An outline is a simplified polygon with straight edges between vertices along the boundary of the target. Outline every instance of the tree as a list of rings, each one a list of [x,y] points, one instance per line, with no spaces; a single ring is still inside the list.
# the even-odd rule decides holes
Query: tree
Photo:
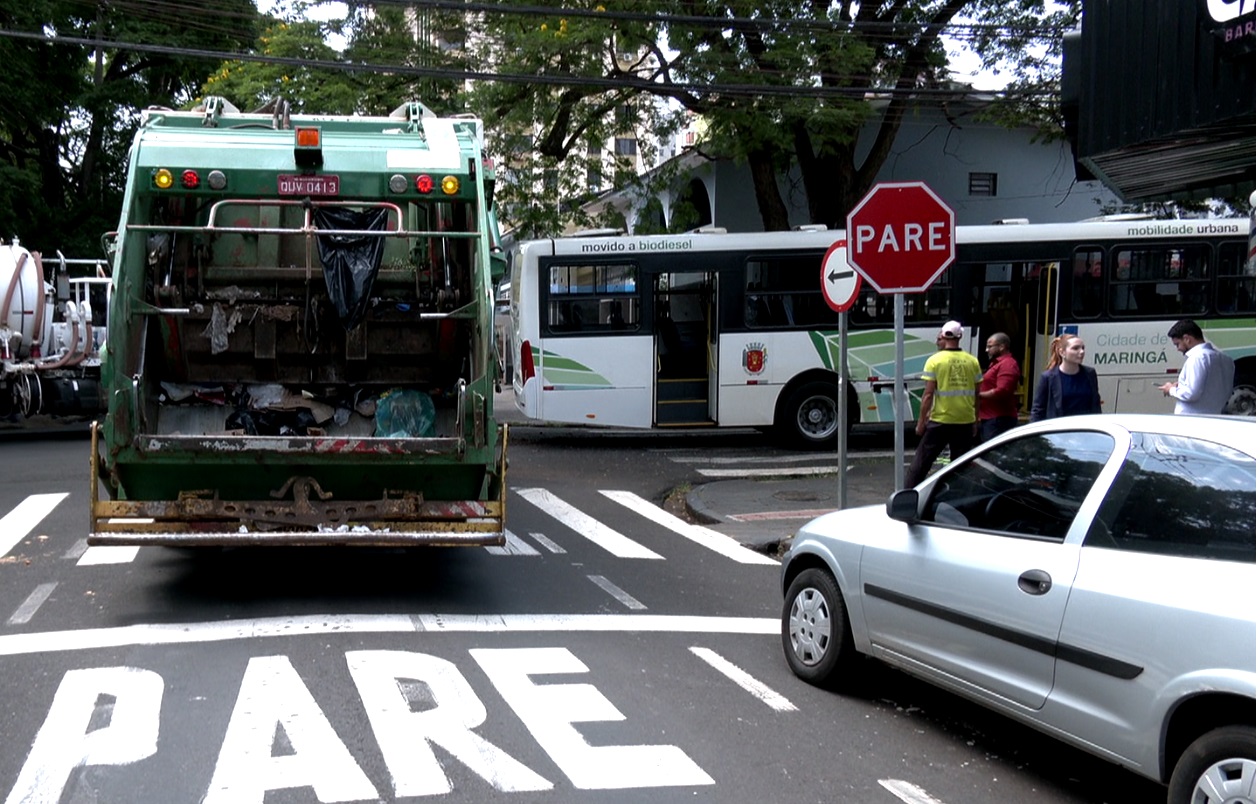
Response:
[[[997,108],[1023,122],[1057,120],[1057,53],[1062,34],[1076,20],[1080,3],[1055,7],[1045,0],[861,0],[841,6],[825,2],[681,0],[646,14],[638,4],[612,2],[587,10],[558,11],[548,21],[513,12],[511,2],[495,6],[506,11],[485,14],[478,54],[501,73],[538,75],[536,84],[489,85],[474,92],[473,105],[488,118],[505,124],[517,140],[527,131],[533,135],[532,150],[512,149],[517,171],[553,170],[572,177],[582,169],[561,170],[560,162],[572,158],[579,144],[607,134],[610,112],[623,104],[638,108],[646,130],[657,130],[670,119],[652,100],[667,99],[704,118],[709,128],[704,150],[748,162],[765,229],[787,229],[788,213],[781,186],[790,166],[798,166],[812,222],[837,226],[872,184],[904,119],[920,103],[946,104],[963,93],[948,82],[945,33],[960,34],[988,68],[1005,67],[1017,76],[1008,100]],[[859,134],[872,118],[876,124],[873,142],[859,142]]]
[[[178,52],[189,48],[235,50],[253,40],[257,12],[251,0],[206,0],[196,5],[177,6],[159,2],[136,2],[125,5],[47,0],[8,3],[0,12],[0,29],[11,35],[0,38],[0,96],[6,99],[6,112],[0,116],[0,235],[19,238],[30,248],[50,253],[59,250],[70,257],[99,256],[101,234],[117,226],[123,193],[127,151],[139,121],[139,110],[152,106],[178,106],[191,100],[206,70],[205,60],[183,56]],[[149,50],[112,47],[117,42],[146,46]]]
[[[413,12],[398,6],[350,5],[345,16],[318,22],[303,17],[316,3],[299,2],[284,10],[284,18],[267,18],[252,51],[278,61],[234,60],[222,63],[202,84],[203,95],[220,95],[247,112],[276,100],[288,101],[292,110],[327,114],[387,114],[410,99],[420,100],[438,112],[462,111],[458,97],[461,85],[457,78],[420,80],[404,70],[388,70],[390,66],[402,68],[439,65],[451,72],[460,68],[459,60],[419,34]],[[310,62],[337,62],[337,68],[315,68]],[[344,53],[338,51],[329,43],[331,38],[345,43]]]

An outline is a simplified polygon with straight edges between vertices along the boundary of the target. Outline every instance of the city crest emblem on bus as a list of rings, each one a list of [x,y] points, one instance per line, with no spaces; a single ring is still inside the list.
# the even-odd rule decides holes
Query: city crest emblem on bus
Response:
[[[743,360],[745,371],[751,375],[758,375],[764,371],[767,356],[765,345],[760,343],[753,343],[746,346],[743,353]]]

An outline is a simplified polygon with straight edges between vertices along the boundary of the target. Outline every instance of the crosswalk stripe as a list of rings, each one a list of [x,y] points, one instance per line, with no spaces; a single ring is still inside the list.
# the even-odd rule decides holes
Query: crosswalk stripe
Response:
[[[529,536],[543,547],[553,554],[565,554],[566,550],[562,547],[541,533],[534,532],[530,532]]]
[[[512,555],[539,556],[540,553],[509,530],[505,532],[506,544],[502,546],[489,546],[485,547],[486,552],[495,555]]]
[[[652,521],[702,546],[741,563],[778,565],[778,561],[744,547],[731,538],[710,529],[688,523],[662,509],[658,506],[630,492],[611,490],[601,490],[600,493]]]
[[[140,547],[136,545],[128,546],[123,545],[119,546],[90,546],[78,559],[76,566],[91,566],[130,563],[137,557]]]
[[[663,559],[660,555],[607,526],[557,497],[547,490],[540,488],[527,488],[516,490],[520,496],[576,532],[619,558]]]
[[[6,555],[32,531],[51,511],[67,497],[68,493],[31,494],[0,520],[0,555]]]

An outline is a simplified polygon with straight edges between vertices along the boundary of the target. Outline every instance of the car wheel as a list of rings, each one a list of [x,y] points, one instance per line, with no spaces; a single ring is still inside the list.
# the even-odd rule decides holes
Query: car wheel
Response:
[[[855,653],[849,628],[846,608],[835,580],[828,572],[814,567],[801,572],[790,585],[782,607],[781,630],[783,650],[790,667],[797,676],[815,685],[828,686],[840,681],[840,671],[852,662]]]
[[[1170,781],[1168,800],[1169,804],[1256,804],[1256,745],[1254,726],[1227,726],[1210,731],[1192,743],[1178,760]]]
[[[779,430],[782,438],[791,445],[807,449],[824,449],[835,447],[838,431],[837,387],[820,382],[809,382],[794,390],[785,400],[779,412]]]

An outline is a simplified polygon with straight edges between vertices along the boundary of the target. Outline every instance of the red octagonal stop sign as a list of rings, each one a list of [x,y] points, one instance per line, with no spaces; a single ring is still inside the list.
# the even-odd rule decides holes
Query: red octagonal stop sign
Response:
[[[878,183],[851,211],[847,219],[848,263],[881,294],[924,292],[955,258],[954,211],[922,182]]]

